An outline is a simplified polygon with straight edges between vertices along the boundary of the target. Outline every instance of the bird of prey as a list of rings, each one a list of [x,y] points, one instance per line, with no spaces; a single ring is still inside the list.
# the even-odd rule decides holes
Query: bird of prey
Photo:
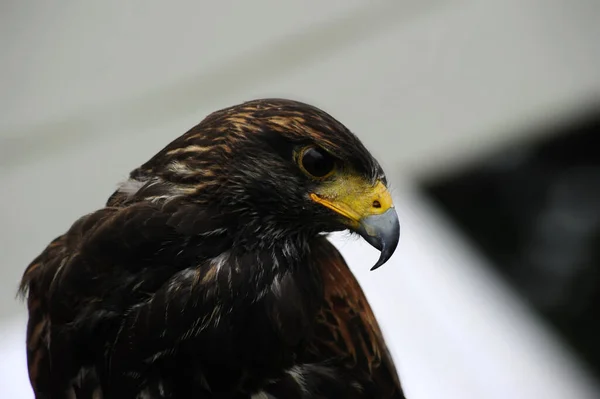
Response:
[[[307,104],[285,99],[257,99],[214,112],[131,173],[109,198],[105,207],[78,219],[67,232],[52,241],[25,270],[20,290],[27,299],[29,317],[26,340],[29,378],[36,398],[60,399],[211,398],[219,399],[404,398],[398,375],[379,326],[361,288],[339,252],[327,239],[327,233],[346,230],[358,233],[381,252],[374,269],[389,260],[399,241],[399,224],[383,169],[354,134],[326,112]]]

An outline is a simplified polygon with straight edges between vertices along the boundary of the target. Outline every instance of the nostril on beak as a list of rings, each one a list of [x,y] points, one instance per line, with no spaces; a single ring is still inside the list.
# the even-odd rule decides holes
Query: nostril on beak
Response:
[[[373,205],[372,203],[373,208],[381,208],[381,203],[377,200],[373,201]]]

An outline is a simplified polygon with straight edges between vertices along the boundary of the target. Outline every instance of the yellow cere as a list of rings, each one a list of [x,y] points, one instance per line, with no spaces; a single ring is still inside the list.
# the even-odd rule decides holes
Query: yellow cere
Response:
[[[338,178],[323,183],[315,192],[309,194],[312,200],[324,206],[329,208],[347,218],[352,226],[358,226],[360,220],[365,217],[381,214],[394,206],[391,195],[384,184],[380,180],[373,186],[363,178],[352,174],[340,174]]]

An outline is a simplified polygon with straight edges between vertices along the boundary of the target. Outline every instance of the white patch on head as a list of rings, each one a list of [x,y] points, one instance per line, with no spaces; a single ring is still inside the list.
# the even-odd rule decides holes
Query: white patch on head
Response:
[[[140,181],[132,179],[129,179],[125,181],[121,183],[120,183],[117,189],[118,192],[125,194],[129,197],[130,197],[136,194],[146,183],[145,181]]]
[[[178,197],[170,194],[168,195],[164,195],[148,197],[147,200],[149,200],[154,203],[160,202],[161,201],[172,200]]]
[[[256,393],[251,396],[251,399],[269,399],[269,396],[263,391]]]
[[[182,195],[190,194],[195,192],[197,188],[193,186],[178,186],[162,180],[158,178],[154,178],[154,179],[143,181],[132,179],[126,181],[119,184],[117,191],[118,192],[125,195],[128,199],[138,194],[143,189],[145,190],[155,185],[162,184],[161,190],[161,194],[149,196],[145,196],[145,199],[154,203],[167,202],[175,199]]]
[[[177,174],[182,175],[187,175],[196,174],[198,171],[194,169],[190,168],[189,164],[182,163],[178,161],[172,161],[167,167],[167,169]]]

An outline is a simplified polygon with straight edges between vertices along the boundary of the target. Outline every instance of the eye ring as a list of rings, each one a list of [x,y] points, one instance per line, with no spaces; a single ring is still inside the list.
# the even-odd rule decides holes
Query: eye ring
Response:
[[[301,170],[310,177],[316,179],[324,179],[330,176],[334,173],[336,166],[336,162],[335,158],[321,148],[314,146],[306,146],[300,152],[298,158],[298,164]]]

